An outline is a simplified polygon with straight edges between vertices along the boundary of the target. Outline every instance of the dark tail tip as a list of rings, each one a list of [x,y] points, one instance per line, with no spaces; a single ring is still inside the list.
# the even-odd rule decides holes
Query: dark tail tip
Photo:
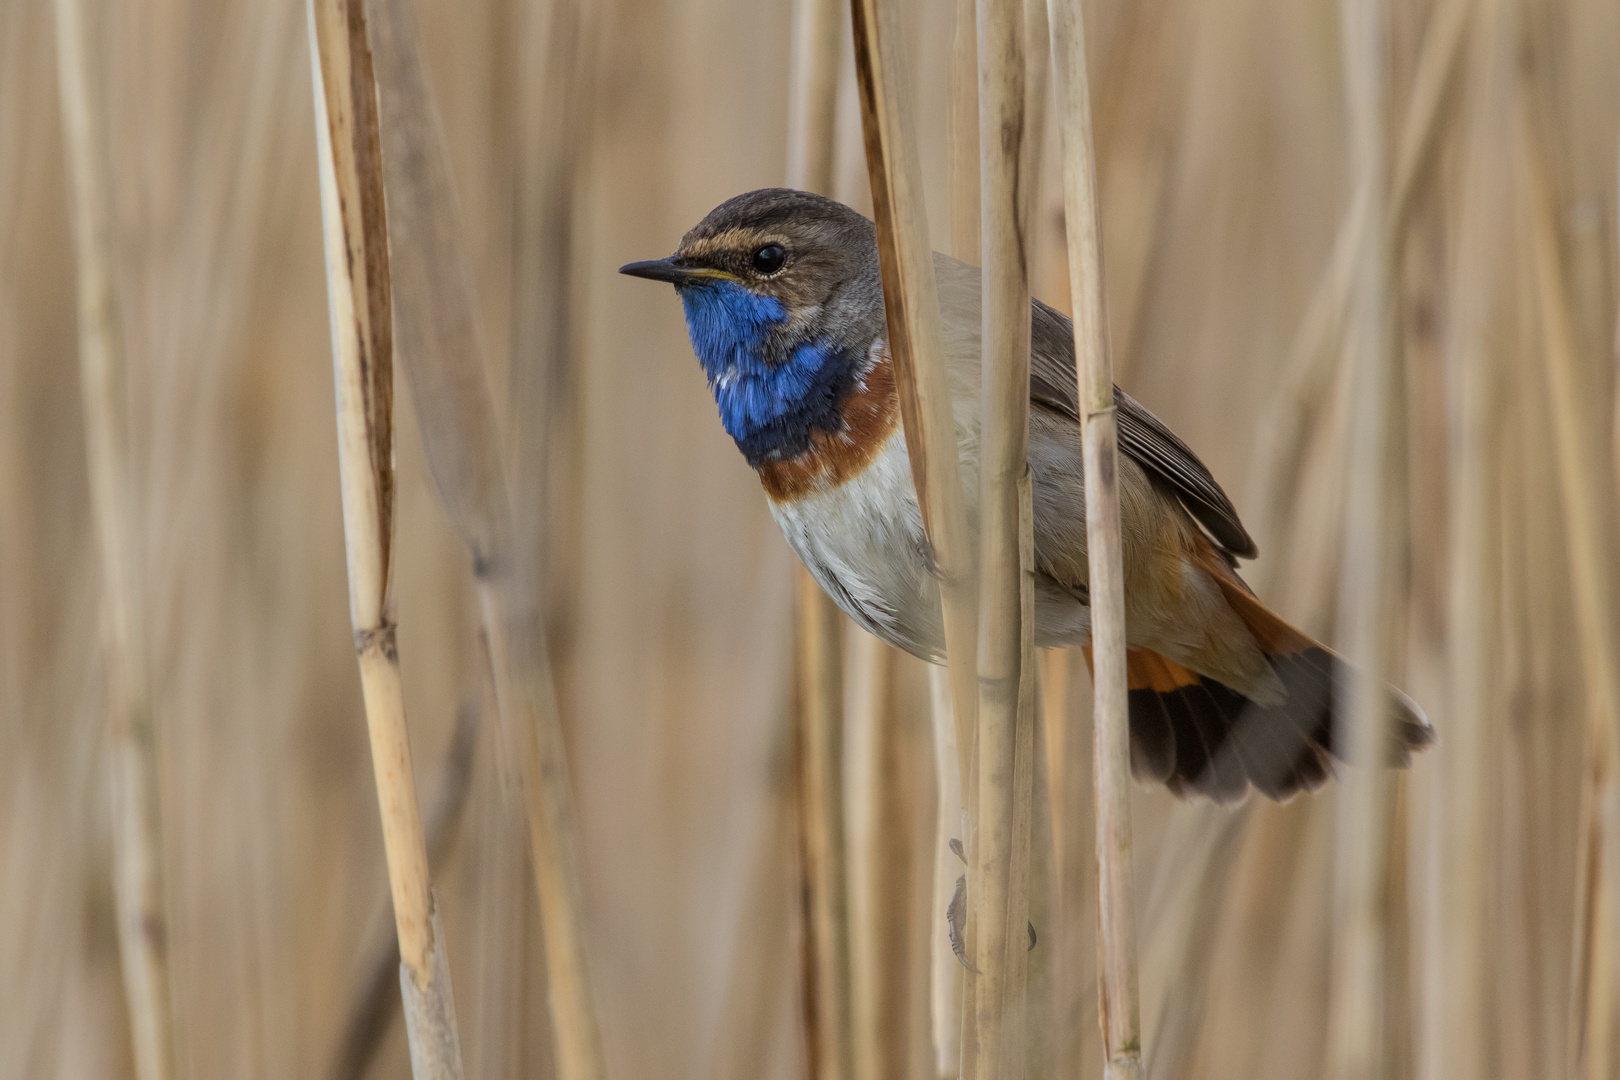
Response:
[[[1348,667],[1328,650],[1315,645],[1300,652],[1269,657],[1287,692],[1283,703],[1273,706],[1260,705],[1217,681],[1185,671],[1183,683],[1170,688],[1164,678],[1148,681],[1156,685],[1136,685],[1129,691],[1133,770],[1140,779],[1164,782],[1176,795],[1200,794],[1222,803],[1242,800],[1251,785],[1271,799],[1282,801],[1322,786],[1333,774],[1335,760],[1334,706],[1347,699]],[[1404,695],[1392,690],[1395,719],[1388,764],[1404,767],[1412,753],[1434,742],[1434,732],[1421,710]],[[1169,663],[1155,656],[1160,671]]]

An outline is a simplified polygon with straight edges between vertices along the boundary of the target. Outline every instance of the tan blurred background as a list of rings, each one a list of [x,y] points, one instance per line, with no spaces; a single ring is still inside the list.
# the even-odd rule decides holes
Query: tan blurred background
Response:
[[[419,1],[424,56],[446,127],[495,386],[502,388],[541,260],[564,283],[555,372],[559,477],[551,486],[551,629],[580,824],[589,938],[608,1065],[616,1079],[803,1076],[791,744],[791,561],[754,479],[717,422],[674,296],[614,270],[671,251],[684,231],[726,196],[784,180],[791,13],[787,0],[587,0],[568,94],[525,92],[548,53],[548,0]],[[149,672],[156,712],[182,1076],[313,1077],[331,1074],[387,900],[386,876],[346,601],[305,10],[292,0],[92,0],[100,81],[108,110]],[[1588,688],[1552,433],[1574,423],[1594,469],[1605,558],[1613,554],[1619,8],[1610,0],[1462,3],[1506,14],[1481,46],[1477,10],[1451,49],[1431,45],[1443,0],[1393,0],[1389,131],[1396,146],[1425,48],[1450,58],[1400,240],[1410,538],[1403,576],[1404,686],[1429,710],[1442,740],[1401,782],[1391,909],[1399,957],[1388,1030],[1390,1076],[1448,1076],[1435,1048],[1448,994],[1446,869],[1457,812],[1479,825],[1488,893],[1480,935],[1494,1077],[1565,1076]],[[1345,450],[1340,345],[1301,346],[1349,199],[1338,7],[1328,0],[1097,0],[1088,6],[1110,308],[1120,382],[1194,446],[1232,494],[1266,554],[1247,576],[1283,614],[1332,639]],[[0,1078],[131,1076],[111,895],[99,574],[89,522],[52,10],[48,0],[0,0]],[[1144,1030],[1155,1077],[1290,1078],[1317,1075],[1325,1037],[1334,794],[1232,811],[1139,790],[1136,864],[1143,915]],[[463,813],[434,871],[446,924],[469,1077],[549,1076],[543,969],[520,813],[502,788],[492,722],[477,729]],[[489,716],[468,562],[436,500],[403,391],[398,443],[400,650],[422,799],[433,804],[459,712]],[[1493,364],[1491,582],[1460,584],[1452,576],[1447,414],[1460,301],[1485,310],[1480,348]],[[1084,871],[1088,829],[1083,675],[1065,748],[1066,923],[1051,939],[1059,978],[1053,1076],[1097,1074]],[[949,248],[946,126],[954,5],[909,0],[908,45],[935,246]],[[575,118],[570,246],[522,227],[533,137]],[[1542,378],[1549,309],[1529,256],[1536,227],[1552,228],[1579,389],[1577,415],[1558,414]],[[1452,590],[1488,589],[1487,711],[1453,715]],[[919,841],[932,822],[926,682],[903,658],[887,717],[913,735]],[[1055,128],[1049,136],[1035,291],[1066,308]],[[846,69],[840,115],[840,194],[869,210],[852,73]],[[1458,809],[1446,781],[1454,725],[1474,725],[1486,800]],[[1516,110],[1485,139],[1468,103],[1505,55]],[[404,1036],[396,1022],[367,1075],[406,1076]],[[851,713],[870,707],[868,652],[852,648]],[[1475,203],[1464,196],[1482,169],[1501,179]]]

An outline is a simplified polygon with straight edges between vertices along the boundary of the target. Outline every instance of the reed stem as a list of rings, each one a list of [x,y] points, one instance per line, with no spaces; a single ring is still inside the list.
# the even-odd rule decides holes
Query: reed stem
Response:
[[[1099,934],[1099,1009],[1103,1031],[1106,1080],[1135,1080],[1143,1074],[1135,915],[1132,894],[1128,704],[1125,662],[1123,547],[1117,485],[1117,425],[1104,302],[1091,111],[1083,20],[1078,0],[1050,0],[1055,79],[1064,150],[1065,208],[1080,406],[1084,422],[1083,440],[1094,674],[1095,788],[1098,868]]]
[[[319,168],[337,404],[339,462],[348,568],[350,611],[362,683],[401,960],[401,980],[413,1072],[419,1080],[461,1077],[461,1062],[445,943],[438,923],[414,781],[395,636],[393,585],[394,498],[392,309],[376,85],[362,0],[309,0],[309,12]]]
[[[977,1044],[975,1026],[964,1019],[973,1015],[973,982],[959,957],[973,956],[976,925],[966,918],[968,869],[964,846],[971,831],[968,807],[974,793],[974,744],[960,742],[951,703],[949,672],[937,673],[931,684],[937,778],[934,916],[958,903],[961,925],[936,925],[932,931],[933,1033],[937,1071],[942,1080],[972,1080],[977,1074]],[[953,28],[949,72],[948,158],[949,232],[954,256],[971,264],[980,263],[980,205],[977,24],[975,0],[956,0],[952,17]],[[959,880],[963,891],[957,902]]]
[[[851,0],[856,72],[877,232],[890,355],[895,368],[901,416],[914,484],[939,584],[962,793],[968,804],[964,822],[971,821],[973,750],[978,708],[977,649],[977,575],[962,486],[956,424],[947,376],[934,264],[923,199],[921,173],[911,113],[899,7],[897,0]],[[973,1077],[971,1042],[964,1042],[960,1075]],[[960,839],[971,847],[971,835]]]
[[[804,1001],[811,1080],[840,1080],[856,1075],[851,937],[850,848],[845,816],[844,745],[843,616],[801,563],[795,563],[794,580],[798,693],[796,697],[797,798],[805,949]],[[795,0],[787,172],[788,186],[829,196],[833,195],[841,18],[838,0]]]
[[[400,958],[397,935],[389,925],[391,909],[379,908],[365,934],[365,960],[340,1047],[328,1076],[332,1080],[363,1080],[400,1002],[396,995]],[[477,706],[465,702],[458,712],[454,733],[437,781],[430,790],[423,822],[430,867],[443,864],[459,837],[461,819],[472,778],[473,752],[481,718]]]
[[[942,1080],[954,1080],[962,1074],[962,1025],[966,971],[956,957],[950,938],[951,930],[943,916],[955,896],[958,879],[965,879],[967,868],[951,849],[952,841],[958,841],[963,830],[964,814],[956,733],[951,708],[949,670],[930,666],[930,698],[936,777],[936,820],[933,866],[932,922],[929,928],[930,951],[932,1036],[935,1056],[935,1074]]]
[[[1615,499],[1593,468],[1598,443],[1581,400],[1579,351],[1566,289],[1553,194],[1522,95],[1515,111],[1517,134],[1524,152],[1517,155],[1538,309],[1542,355],[1571,577],[1572,595],[1586,695],[1586,743],[1577,874],[1574,962],[1575,986],[1570,1014],[1572,1075],[1594,1078],[1609,1075],[1613,1018],[1613,961],[1603,942],[1613,942],[1613,868],[1605,866],[1605,854],[1614,847],[1605,832],[1616,786],[1614,759],[1620,710],[1620,629],[1616,624],[1613,571]]]
[[[956,426],[948,384],[933,257],[922,194],[921,167],[915,142],[899,8],[896,0],[852,0],[852,21],[869,179],[872,186],[891,360],[895,366],[899,403],[913,477],[940,588],[944,629],[951,676],[953,710],[964,777],[969,769],[973,733],[977,724],[977,573],[963,494]]]
[[[901,677],[909,658],[873,636],[863,633],[853,641],[849,727],[850,924],[854,1075],[859,1080],[877,1080],[913,1076],[913,1017],[922,1013],[913,1009],[914,931],[918,894],[919,781],[923,759],[914,716],[900,704]]]
[[[538,583],[525,583],[515,564],[510,497],[469,278],[458,241],[454,196],[440,119],[417,54],[417,31],[407,0],[369,0],[374,3],[373,44],[376,49],[384,158],[398,287],[403,300],[398,310],[401,360],[412,388],[428,466],[449,519],[468,549],[477,588],[503,742],[522,794],[541,915],[558,1072],[562,1080],[599,1080],[607,1074],[589,977],[576,837],[565,750],[547,650]]]
[[[843,773],[844,736],[841,614],[801,565],[795,575],[797,616],[797,736],[799,841],[805,940],[804,1003],[812,1080],[840,1080],[854,1076],[851,933]]]
[[[1328,1071],[1336,1080],[1374,1080],[1382,1069],[1386,936],[1384,902],[1391,789],[1382,767],[1390,726],[1385,686],[1395,614],[1393,578],[1398,517],[1394,498],[1401,486],[1391,475],[1399,467],[1391,448],[1399,374],[1391,320],[1393,239],[1386,229],[1385,188],[1386,26],[1380,0],[1340,0],[1341,28],[1350,120],[1350,151],[1358,218],[1365,223],[1354,269],[1353,319],[1350,327],[1351,423],[1343,563],[1340,586],[1340,641],[1357,668],[1335,748],[1353,766],[1343,774],[1339,801],[1333,969],[1329,1005]]]
[[[1489,895],[1496,877],[1493,843],[1496,796],[1495,748],[1498,728],[1498,654],[1491,628],[1497,617],[1501,462],[1496,439],[1504,409],[1500,363],[1493,340],[1493,299],[1499,287],[1496,265],[1503,254],[1496,225],[1509,208],[1505,180],[1516,76],[1505,0],[1485,0],[1474,12],[1458,246],[1446,351],[1450,399],[1448,643],[1449,689],[1437,838],[1444,860],[1437,901],[1441,913],[1426,990],[1432,1009],[1421,1029],[1419,1074],[1437,1078],[1483,1076],[1495,1056],[1490,990],[1493,973]]]
[[[1025,551],[1031,515],[1028,458],[1030,306],[1026,253],[1031,247],[1029,186],[1026,176],[1023,0],[983,0],[978,8],[981,241],[983,255],[982,362],[979,493],[980,497],[979,711],[974,828],[968,849],[971,868],[968,909],[975,923],[976,1019],[980,1076],[990,1080],[1022,1076],[1025,1047],[1029,816],[1033,722],[1033,551]]]
[[[63,140],[69,182],[77,278],[78,349],[91,511],[102,578],[104,632],[106,636],[109,782],[113,812],[113,880],[120,956],[137,1080],[168,1080],[175,1075],[174,1025],[158,766],[158,731],[146,668],[140,558],[130,468],[123,330],[115,281],[110,166],[102,98],[93,84],[90,31],[82,0],[57,0],[54,7]]]
[[[956,0],[953,21],[952,51],[950,61],[948,154],[951,246],[955,257],[971,264],[980,264],[980,219],[981,215],[977,21],[975,0]]]

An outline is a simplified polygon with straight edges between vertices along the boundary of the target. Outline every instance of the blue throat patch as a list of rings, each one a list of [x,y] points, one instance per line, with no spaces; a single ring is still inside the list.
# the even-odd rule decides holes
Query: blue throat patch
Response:
[[[694,349],[718,405],[723,425],[753,468],[772,460],[788,460],[809,451],[812,432],[835,433],[843,428],[842,404],[856,382],[861,351],[817,340],[804,341],[785,349],[772,347],[771,332],[789,319],[786,309],[778,299],[753,293],[735,282],[712,280],[679,288]]]

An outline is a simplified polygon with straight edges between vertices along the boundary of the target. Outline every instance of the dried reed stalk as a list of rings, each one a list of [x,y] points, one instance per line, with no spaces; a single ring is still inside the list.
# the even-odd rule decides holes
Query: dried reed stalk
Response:
[[[959,743],[951,702],[948,672],[936,672],[930,683],[936,767],[936,832],[933,852],[935,925],[931,932],[931,1026],[937,1075],[943,1080],[972,1076],[976,1051],[975,1030],[963,1021],[969,975],[956,955],[972,956],[973,925],[954,925],[937,917],[956,902],[959,881],[963,883],[962,908],[965,912],[967,867],[951,848],[953,840],[960,846],[969,833],[967,802],[973,745]],[[948,127],[947,138],[949,230],[953,255],[968,263],[980,262],[980,227],[977,26],[975,0],[957,0],[952,15],[953,29],[948,78]]]
[[[1026,140],[1023,0],[987,0],[978,6],[979,130],[1000,135],[980,140],[981,242],[983,256],[982,361],[979,492],[980,500],[979,706],[974,827],[970,831],[970,912],[974,921],[975,1015],[979,1076],[992,1080],[1023,1075],[1027,968],[1028,859],[1033,739],[1033,562],[1028,455],[1030,304],[1026,255],[1031,239]]]
[[[1069,723],[1072,714],[1073,674],[1070,654],[1064,649],[1043,649],[1037,655],[1042,738],[1044,743],[1045,772],[1053,856],[1054,888],[1060,885],[1068,835],[1065,828],[1065,813],[1067,781],[1066,757],[1068,750]],[[1061,908],[1060,896],[1055,896],[1054,910]]]
[[[906,656],[870,635],[861,634],[852,642],[849,777],[851,972],[854,1060],[854,1077],[863,1080],[913,1076],[913,934],[918,858],[915,841],[921,823],[919,781],[921,757],[913,716],[900,702],[900,677]]]
[[[950,62],[948,111],[949,226],[953,255],[971,264],[980,264],[980,164],[977,21],[975,0],[956,0]]]
[[[807,1049],[812,1080],[853,1077],[851,948],[843,773],[844,750],[841,615],[801,565],[796,575],[797,667],[797,792],[804,941],[804,1001]]]
[[[1495,438],[1504,406],[1491,331],[1500,252],[1496,225],[1506,207],[1503,177],[1513,90],[1513,48],[1504,25],[1506,0],[1487,0],[1476,9],[1464,151],[1463,186],[1446,355],[1450,387],[1448,651],[1450,685],[1436,838],[1446,864],[1438,881],[1439,921],[1425,990],[1428,1006],[1419,1049],[1419,1074],[1434,1077],[1484,1076],[1494,1054],[1489,992],[1491,976],[1488,897],[1495,881],[1492,846],[1495,794],[1493,751],[1497,719],[1494,639],[1500,470]]]
[[[529,828],[531,863],[539,896],[559,1076],[566,1080],[601,1080],[606,1070],[589,978],[577,860],[577,835],[568,787],[566,758],[536,589],[524,589],[513,566],[510,502],[470,283],[457,238],[454,197],[439,118],[416,51],[417,32],[407,0],[381,0],[373,25],[392,231],[391,243],[402,302],[399,323],[402,362],[413,390],[424,448],[440,499],[471,556],[506,752],[515,769]]]
[[[838,0],[795,0],[793,11],[793,48],[789,103],[787,181],[789,186],[829,196],[833,194],[841,30],[841,6]]]
[[[843,625],[841,612],[800,563],[794,564],[797,692],[796,709],[797,803],[805,952],[804,1001],[811,1080],[830,1080],[855,1076],[849,874],[845,815],[844,754]],[[793,30],[793,63],[790,84],[787,185],[832,196],[842,15],[838,0],[795,0]]]
[[[578,615],[581,554],[582,417],[579,312],[584,288],[574,267],[580,243],[575,222],[579,174],[589,148],[586,134],[590,112],[592,12],[581,0],[523,4],[514,14],[519,41],[515,51],[517,95],[512,122],[512,225],[508,399],[509,478],[525,498],[512,502],[514,578],[525,604],[538,604],[546,617],[549,644],[563,700],[578,656],[573,642]]]
[[[977,719],[977,578],[964,498],[930,242],[909,96],[900,14],[896,0],[852,0],[852,25],[869,178],[871,182],[885,300],[889,350],[895,367],[902,419],[913,477],[940,588],[958,746],[965,776]]]
[[[350,613],[358,655],[401,959],[400,974],[413,1072],[418,1080],[461,1077],[461,1061],[445,944],[432,892],[424,834],[417,804],[396,643],[392,585],[394,528],[392,310],[376,87],[361,0],[309,0],[309,12],[320,183],[337,402],[339,459],[349,582]]]
[[[932,924],[929,928],[932,1036],[935,1058],[935,1075],[942,1080],[956,1080],[962,1069],[962,1018],[965,971],[956,956],[950,939],[951,929],[940,916],[947,911],[955,895],[958,879],[965,879],[966,867],[951,849],[951,842],[960,838],[964,823],[959,756],[951,707],[949,671],[935,665],[930,668],[930,699],[936,778],[936,821],[933,863]]]
[[[1559,245],[1556,207],[1537,138],[1529,122],[1529,108],[1521,94],[1515,113],[1521,198],[1539,316],[1540,343],[1562,507],[1581,662],[1585,682],[1587,727],[1577,874],[1573,993],[1569,1055],[1572,1076],[1607,1077],[1613,1021],[1613,963],[1598,943],[1613,940],[1613,897],[1607,892],[1611,872],[1604,866],[1606,814],[1615,796],[1615,725],[1620,723],[1620,639],[1614,603],[1614,497],[1593,466],[1598,443],[1582,400],[1579,353]]]
[[[1077,0],[1050,0],[1055,81],[1064,149],[1065,207],[1080,406],[1084,424],[1088,551],[1094,673],[1095,787],[1098,867],[1100,1010],[1108,1080],[1135,1080],[1143,1074],[1135,917],[1132,895],[1128,705],[1125,663],[1123,552],[1117,485],[1117,428],[1103,289],[1090,99],[1082,13]]]
[[[115,283],[110,167],[103,101],[92,81],[91,30],[81,0],[57,0],[54,7],[64,149],[67,160],[76,266],[80,373],[91,511],[102,578],[103,625],[106,636],[108,775],[113,813],[113,874],[118,942],[138,1080],[167,1080],[176,1074],[158,767],[157,725],[147,676],[138,525],[135,518],[127,425],[123,330]]]
[[[1222,934],[1221,918],[1228,882],[1254,811],[1253,799],[1229,811],[1188,803],[1177,806],[1164,836],[1143,920],[1146,945],[1142,968],[1167,972],[1161,980],[1174,991],[1165,993],[1152,1023],[1144,1071],[1150,1080],[1175,1080],[1192,1072],[1208,997],[1211,965]]]
[[[940,588],[961,790],[964,799],[971,799],[974,736],[978,709],[977,649],[977,577],[963,493],[954,414],[947,375],[932,252],[923,201],[921,172],[911,115],[900,13],[896,0],[851,0],[855,62],[884,289],[889,348],[895,368],[902,420],[912,472]],[[936,1058],[948,1059],[949,1032],[935,1028]],[[964,1046],[959,1074],[972,1077],[970,1047]],[[937,973],[944,959],[935,943],[936,984],[950,981]],[[948,987],[935,991],[949,1003]],[[936,844],[935,863],[946,857]]]
[[[1403,487],[1392,474],[1400,467],[1391,448],[1399,376],[1391,316],[1394,238],[1387,233],[1385,117],[1387,32],[1380,0],[1340,0],[1341,33],[1350,121],[1350,156],[1358,219],[1370,223],[1357,246],[1350,348],[1352,386],[1348,484],[1340,593],[1340,641],[1357,668],[1335,749],[1354,766],[1343,775],[1338,804],[1338,838],[1327,1069],[1337,1080],[1370,1080],[1380,1074],[1383,1058],[1384,971],[1387,962],[1384,918],[1390,789],[1382,765],[1391,722],[1384,687],[1391,660],[1398,511],[1394,501]]]
[[[361,977],[335,1063],[328,1074],[330,1080],[363,1080],[398,1005],[398,972],[400,957],[397,935],[385,924],[391,920],[389,911],[380,908],[367,931]],[[427,801],[424,825],[429,866],[443,866],[460,833],[460,825],[472,777],[473,756],[481,713],[475,704],[465,701],[458,712],[450,746]]]

